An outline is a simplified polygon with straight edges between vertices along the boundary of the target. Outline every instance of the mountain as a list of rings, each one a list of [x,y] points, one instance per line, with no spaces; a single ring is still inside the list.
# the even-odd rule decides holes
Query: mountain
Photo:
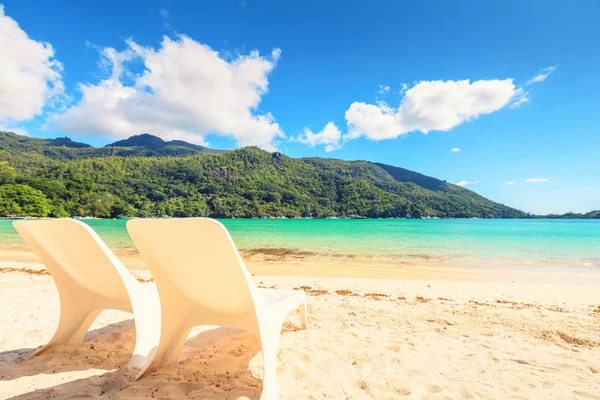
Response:
[[[213,154],[221,151],[215,150],[181,141],[174,141],[166,142],[159,138],[148,134],[137,135],[127,139],[113,143],[105,147],[97,148],[84,143],[75,142],[68,138],[45,139],[33,138],[9,132],[0,132],[0,159],[11,160],[24,163],[24,167],[49,161],[66,161],[98,157],[118,156],[125,157],[137,156],[146,157],[174,156],[178,157],[198,155]],[[26,159],[19,160],[23,155],[27,155]]]
[[[78,148],[91,148],[92,146],[88,144],[84,143],[76,142],[67,137],[62,137],[64,138],[46,139],[41,139],[39,140],[44,140],[48,145],[49,146],[61,147]]]
[[[135,146],[144,147],[150,149],[155,149],[164,148],[168,143],[158,137],[146,133],[138,135],[135,135],[123,140],[118,141],[108,145],[105,147],[137,147]]]
[[[195,145],[181,140],[165,141],[158,137],[146,133],[133,136],[127,139],[121,140],[105,146],[105,148],[124,148],[135,149],[138,155],[142,151],[144,156],[188,156],[197,155],[203,153],[216,153],[221,151],[207,148],[199,145]],[[130,154],[114,154],[126,156]]]
[[[23,153],[31,152],[43,154],[44,152],[49,150],[49,156],[53,156],[53,152],[51,149],[57,150],[64,149],[68,152],[70,151],[75,152],[80,151],[77,149],[87,149],[93,147],[84,143],[75,142],[68,138],[45,139],[35,138],[31,138],[27,136],[19,135],[9,132],[4,132],[0,131],[0,151],[5,151]]]
[[[0,133],[0,215],[68,216],[85,215],[101,217],[132,216],[177,216],[250,217],[263,216],[312,217],[343,216],[384,217],[455,217],[510,218],[528,217],[526,213],[491,201],[467,189],[402,168],[365,161],[348,161],[320,158],[297,159],[251,147],[224,152],[218,152],[180,141],[167,142],[148,134],[140,135],[100,148],[88,147],[66,139],[55,140],[34,139],[7,133]],[[190,155],[182,150],[196,152]]]
[[[436,191],[444,189],[447,185],[444,181],[402,168],[379,163],[374,163],[387,172],[396,180],[400,182],[411,182],[428,189]]]
[[[489,200],[468,189],[409,170],[384,164],[365,161],[346,161],[333,159],[313,158],[306,158],[304,161],[322,170],[335,174],[341,178],[368,182],[387,193],[391,193],[414,204],[417,208],[417,216],[426,215],[430,216],[467,218],[471,217],[488,218],[522,218],[527,217],[526,213]]]

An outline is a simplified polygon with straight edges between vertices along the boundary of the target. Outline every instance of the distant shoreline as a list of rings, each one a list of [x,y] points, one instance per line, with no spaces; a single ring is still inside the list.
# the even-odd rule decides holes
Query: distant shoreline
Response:
[[[396,217],[384,218],[354,217],[325,217],[321,218],[309,217],[290,218],[288,217],[255,217],[251,218],[241,217],[202,217],[205,218],[210,218],[218,220],[533,220],[537,219],[556,220],[600,220],[600,217],[588,217],[580,216],[576,217],[562,216],[540,216],[536,215],[525,218],[505,218],[501,217],[487,218],[474,217],[466,218],[431,217],[409,218]],[[161,219],[182,218],[199,218],[197,217],[131,217],[111,218],[89,217],[66,217],[62,219],[87,220],[127,220],[139,218]],[[14,216],[16,217],[0,217],[0,220],[44,219],[61,219],[56,217]]]

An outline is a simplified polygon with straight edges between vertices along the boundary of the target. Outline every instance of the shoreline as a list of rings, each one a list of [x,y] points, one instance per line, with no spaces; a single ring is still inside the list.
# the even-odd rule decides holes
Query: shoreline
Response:
[[[242,250],[240,252],[248,269],[252,275],[280,277],[352,278],[361,279],[406,280],[456,281],[461,282],[493,282],[498,283],[553,284],[567,286],[583,286],[600,288],[600,268],[583,269],[543,267],[505,268],[496,266],[447,264],[436,259],[427,262],[421,261],[400,262],[384,258],[361,258],[336,255],[324,257],[296,257],[296,253],[290,254],[287,250],[276,249],[266,253]],[[0,273],[8,269],[29,269],[42,270],[46,268],[32,251],[25,250],[0,251]],[[115,254],[130,271],[148,271],[138,254],[116,252]]]
[[[399,220],[492,220],[533,220],[537,219],[556,220],[594,220],[599,218],[582,217],[586,214],[579,214],[575,217],[570,216],[552,215],[548,216],[544,215],[536,215],[532,214],[531,217],[524,218],[520,217],[511,218],[507,217],[439,217],[435,216],[413,217],[380,217],[376,218],[363,216],[352,217],[344,216],[322,217],[289,217],[283,216],[229,217],[201,217],[204,218],[210,218],[218,220],[313,220]],[[88,220],[128,220],[138,218],[167,219],[179,217],[127,217],[113,218],[91,217],[64,217],[63,219]],[[0,220],[44,219],[62,219],[56,217],[15,216],[0,217]],[[598,210],[593,210],[588,213],[596,212]],[[182,217],[185,218],[199,218],[197,217]]]

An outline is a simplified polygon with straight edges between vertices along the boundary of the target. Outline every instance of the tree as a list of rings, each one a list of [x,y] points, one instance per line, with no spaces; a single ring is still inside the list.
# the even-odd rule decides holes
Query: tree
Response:
[[[111,194],[105,193],[90,193],[86,198],[87,210],[89,210],[88,215],[101,218],[108,218],[112,217],[111,211],[115,200]]]
[[[1,161],[0,164],[0,185],[2,185],[15,182],[16,172],[14,168],[7,162],[5,161]]]
[[[47,217],[50,211],[50,207],[46,198],[42,192],[27,185],[21,184],[6,184],[0,186],[0,216],[18,216]]]
[[[133,217],[136,215],[136,211],[134,207],[126,203],[121,198],[116,199],[111,207],[110,213],[112,218],[127,217]]]

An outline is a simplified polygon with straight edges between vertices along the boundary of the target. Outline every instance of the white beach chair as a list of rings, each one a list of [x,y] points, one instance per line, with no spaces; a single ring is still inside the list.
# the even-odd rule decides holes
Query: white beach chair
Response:
[[[96,317],[105,309],[112,309],[133,312],[136,331],[136,341],[134,350],[127,366],[143,370],[149,365],[158,344],[160,332],[160,308],[158,296],[154,284],[141,284],[126,268],[93,230],[87,225],[78,221],[65,219],[48,220],[14,221],[13,226],[46,266],[54,279],[60,297],[60,319],[55,334],[45,346],[33,354],[40,355],[53,346],[61,344],[80,343]]]
[[[256,287],[227,230],[219,221],[206,218],[189,218],[185,219],[137,219],[128,221],[127,226],[129,233],[154,277],[160,297],[162,321],[160,344],[148,372],[178,360],[181,349],[191,329],[199,325],[216,325],[242,329],[257,335],[261,343],[264,366],[262,399],[277,399],[278,391],[276,369],[278,343],[284,319],[292,311],[299,308],[302,328],[307,329],[306,298],[304,291],[272,289],[261,289]]]

